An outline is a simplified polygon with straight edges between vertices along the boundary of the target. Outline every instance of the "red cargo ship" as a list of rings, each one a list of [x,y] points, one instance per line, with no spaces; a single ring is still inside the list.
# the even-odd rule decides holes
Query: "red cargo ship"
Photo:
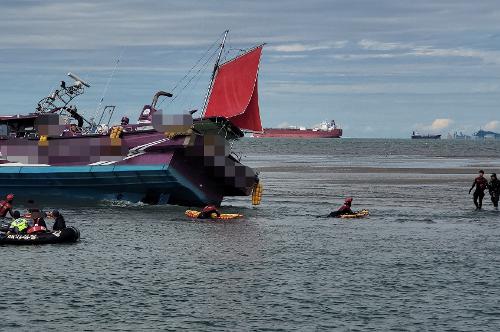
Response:
[[[263,137],[286,138],[340,138],[342,135],[342,129],[336,125],[334,119],[330,123],[326,122],[322,122],[319,126],[312,129],[307,129],[304,127],[272,128],[265,128],[262,133],[254,133],[252,137]]]

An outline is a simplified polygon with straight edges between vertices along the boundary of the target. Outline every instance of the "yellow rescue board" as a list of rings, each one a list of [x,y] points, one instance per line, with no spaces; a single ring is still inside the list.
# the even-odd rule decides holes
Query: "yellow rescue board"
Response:
[[[363,210],[362,210],[353,214],[348,214],[342,215],[339,217],[345,219],[356,218],[361,218],[365,217],[369,215],[369,211],[365,209]]]
[[[221,214],[220,216],[216,218],[211,218],[214,219],[232,219],[244,217],[240,214]],[[191,218],[198,218],[201,212],[200,211],[192,210],[186,210],[185,215]]]

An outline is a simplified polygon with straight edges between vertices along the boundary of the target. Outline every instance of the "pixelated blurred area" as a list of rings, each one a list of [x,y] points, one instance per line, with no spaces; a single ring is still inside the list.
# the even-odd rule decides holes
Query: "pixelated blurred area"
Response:
[[[152,123],[155,130],[159,132],[170,133],[184,133],[189,131],[193,125],[193,117],[189,114],[166,114],[159,110],[152,115]]]
[[[193,144],[186,149],[185,156],[193,159],[202,160],[205,170],[211,175],[219,179],[223,179],[226,190],[246,190],[248,195],[251,191],[251,186],[255,183],[256,173],[250,168],[241,164],[231,153],[230,145],[222,136],[216,135],[206,135],[202,136],[196,136]]]
[[[39,149],[37,145],[34,145],[30,142],[19,140],[10,145],[2,145],[0,148],[1,156],[11,162],[14,162],[26,164],[39,164],[38,157]]]
[[[228,142],[222,137],[218,135],[207,135],[201,136],[197,135],[191,143],[191,147],[186,151],[186,156],[193,157],[205,157],[210,159],[216,156],[220,157],[224,157],[229,156],[230,152],[230,146]],[[210,164],[204,164],[207,166]]]
[[[95,137],[82,137],[80,138],[60,138],[53,140],[49,139],[46,145],[33,145],[33,143],[25,140],[15,140],[9,145],[3,145],[0,147],[2,156],[7,158],[11,162],[30,164],[88,164],[103,161],[121,161],[128,152],[128,148],[119,143],[119,139],[113,139],[107,136]]]
[[[46,114],[41,114],[36,118],[34,123],[36,131],[37,131],[39,136],[59,136],[63,132],[66,127],[66,124],[63,118],[57,114],[44,113]]]
[[[8,127],[8,126],[4,124],[5,125],[0,125],[0,139],[7,139],[8,137],[9,132]]]

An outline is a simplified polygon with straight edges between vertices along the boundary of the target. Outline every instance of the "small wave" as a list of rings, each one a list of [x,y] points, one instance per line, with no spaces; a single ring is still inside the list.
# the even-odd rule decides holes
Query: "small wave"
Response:
[[[149,206],[148,204],[141,202],[133,202],[125,200],[117,200],[105,199],[99,201],[99,206],[106,207],[140,207]]]

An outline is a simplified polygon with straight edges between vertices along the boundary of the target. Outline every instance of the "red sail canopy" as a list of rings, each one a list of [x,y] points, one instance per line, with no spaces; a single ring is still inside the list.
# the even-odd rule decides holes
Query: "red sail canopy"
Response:
[[[259,62],[262,51],[262,45],[238,57],[219,66],[214,82],[204,117],[221,116],[230,119],[232,123],[242,129],[247,129],[253,131],[262,131],[262,126],[260,116],[258,101],[257,83]]]

